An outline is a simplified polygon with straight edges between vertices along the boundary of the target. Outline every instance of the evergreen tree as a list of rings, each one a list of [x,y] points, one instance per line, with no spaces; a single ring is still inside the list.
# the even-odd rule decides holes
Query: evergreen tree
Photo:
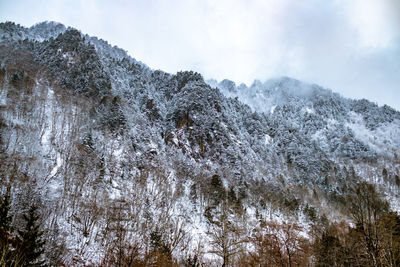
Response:
[[[210,189],[211,197],[213,201],[213,205],[216,206],[222,201],[225,200],[226,196],[225,187],[224,189],[223,183],[219,175],[216,174],[212,176],[211,181],[211,185]]]
[[[21,266],[22,260],[22,255],[15,249],[18,243],[13,234],[13,227],[11,226],[12,216],[9,214],[11,202],[10,199],[10,187],[8,187],[5,195],[0,197],[0,266],[14,267]]]
[[[10,225],[11,223],[11,217],[9,214],[10,207],[10,203],[9,190],[7,192],[4,196],[0,196],[0,266],[17,266],[16,262],[17,258],[15,254],[12,249],[11,243],[11,232],[12,230]]]
[[[344,265],[345,253],[344,249],[341,244],[339,239],[333,234],[328,231],[325,231],[320,238],[318,238],[314,244],[314,250],[316,262],[316,267],[340,266]]]
[[[37,267],[44,266],[44,260],[40,259],[44,251],[44,246],[45,242],[41,238],[43,233],[44,232],[40,231],[38,221],[40,217],[36,214],[37,207],[33,204],[28,211],[28,215],[24,215],[24,220],[26,221],[26,225],[24,230],[18,232],[20,240],[19,250],[23,256],[24,260],[23,266],[32,266]]]
[[[0,203],[0,234],[1,240],[4,240],[4,237],[8,235],[11,229],[11,216],[9,215],[10,205],[10,200],[9,189],[8,191],[3,198],[1,196]]]

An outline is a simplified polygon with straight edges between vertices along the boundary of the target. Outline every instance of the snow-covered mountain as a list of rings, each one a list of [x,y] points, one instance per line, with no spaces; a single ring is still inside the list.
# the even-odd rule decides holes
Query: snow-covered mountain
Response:
[[[322,87],[285,77],[264,82],[256,81],[249,87],[235,84],[228,80],[206,82],[200,74],[190,71],[171,74],[151,68],[131,57],[122,49],[110,46],[107,42],[53,22],[40,23],[29,28],[8,22],[0,24],[0,125],[1,193],[11,186],[13,211],[16,215],[27,209],[27,205],[34,200],[39,204],[48,241],[54,248],[47,251],[47,257],[68,265],[117,265],[119,252],[127,254],[135,252],[139,258],[157,245],[161,247],[166,245],[173,256],[181,263],[194,255],[206,263],[218,261],[215,237],[210,231],[228,204],[228,220],[242,232],[231,239],[250,237],[263,221],[298,221],[306,230],[311,224],[309,212],[311,206],[317,217],[338,220],[346,217],[344,198],[353,184],[362,181],[375,184],[395,210],[399,211],[400,183],[400,112],[386,106],[381,107],[367,100],[348,99]],[[21,225],[21,216],[14,216],[13,225]]]

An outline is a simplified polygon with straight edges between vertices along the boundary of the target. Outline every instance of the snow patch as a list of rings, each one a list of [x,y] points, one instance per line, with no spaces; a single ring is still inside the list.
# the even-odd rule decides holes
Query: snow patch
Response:
[[[77,62],[76,61],[72,54],[69,52],[67,52],[62,55],[64,59],[67,59],[67,63],[69,64],[73,64]]]
[[[179,141],[176,134],[175,133],[171,133],[173,134],[173,138],[172,139],[173,143],[177,146],[179,142]]]
[[[0,93],[0,106],[6,106],[7,104],[7,90],[2,90]]]
[[[354,112],[350,112],[351,121],[345,125],[353,131],[356,138],[365,144],[368,144],[369,147],[376,152],[383,155],[389,155],[393,157],[400,149],[400,140],[396,137],[400,136],[400,122],[396,120],[390,123],[385,123],[373,130],[368,129],[361,115]]]
[[[306,113],[311,114],[315,113],[315,112],[312,108],[308,107],[305,108]]]
[[[41,140],[42,145],[47,149],[50,149],[52,126],[53,108],[54,92],[52,88],[48,87],[47,93],[47,97],[45,107],[45,120],[43,132]]]
[[[267,133],[265,136],[265,144],[267,145],[271,144],[272,139]]]
[[[60,153],[57,153],[56,165],[52,170],[50,174],[51,177],[55,176],[58,170],[62,165],[63,163],[63,159],[62,161]]]
[[[236,144],[236,145],[241,146],[241,144],[242,144],[240,140],[238,140],[238,139],[234,134],[230,133],[229,134],[231,138]]]
[[[120,157],[123,152],[123,148],[122,147],[118,149],[113,151],[113,153],[114,157],[119,158],[120,158]]]

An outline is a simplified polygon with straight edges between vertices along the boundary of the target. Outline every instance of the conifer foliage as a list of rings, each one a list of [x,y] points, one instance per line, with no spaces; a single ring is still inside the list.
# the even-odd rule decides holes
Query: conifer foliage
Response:
[[[10,207],[10,197],[8,192],[4,197],[1,197],[0,202],[0,236],[1,240],[4,240],[7,234],[10,230],[11,217],[9,213]]]
[[[8,22],[0,25],[0,266],[177,266],[362,266],[400,266],[400,124],[400,112],[386,106],[381,107],[366,100],[351,100],[316,85],[308,84],[287,77],[237,86],[227,79],[219,83],[206,82],[198,72],[186,71],[171,74],[154,70],[128,56],[126,52],[103,41],[57,23],[43,23],[27,28]],[[29,207],[34,195],[36,206]],[[8,184],[14,188],[5,195]]]
[[[19,253],[15,248],[15,240],[13,239],[11,222],[12,220],[10,213],[11,202],[10,197],[10,188],[8,188],[6,193],[4,196],[0,196],[0,266],[19,266],[21,262],[21,257]]]
[[[44,260],[41,259],[41,255],[43,254],[44,250],[44,246],[45,242],[42,239],[43,232],[39,229],[39,218],[40,218],[37,214],[37,205],[31,205],[27,215],[24,215],[24,219],[26,222],[25,229],[17,231],[20,239],[19,251],[20,250],[23,256],[24,262],[23,266],[33,266],[37,267],[44,266]]]

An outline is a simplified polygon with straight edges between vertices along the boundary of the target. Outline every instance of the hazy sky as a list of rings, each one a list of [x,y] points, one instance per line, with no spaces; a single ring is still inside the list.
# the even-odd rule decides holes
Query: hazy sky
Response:
[[[239,83],[243,82],[250,85],[254,79],[264,80],[279,76],[288,76],[327,87],[347,97],[366,98],[379,104],[388,104],[400,110],[400,0],[232,0],[137,0],[129,1],[115,0],[111,1],[41,0],[24,1],[16,0],[0,0],[0,21],[10,20],[27,27],[45,20],[57,21],[69,26],[73,26],[85,33],[99,37],[128,51],[130,55],[153,68],[173,73],[180,70],[193,70],[202,73],[206,79],[213,78],[220,80],[227,78]]]

